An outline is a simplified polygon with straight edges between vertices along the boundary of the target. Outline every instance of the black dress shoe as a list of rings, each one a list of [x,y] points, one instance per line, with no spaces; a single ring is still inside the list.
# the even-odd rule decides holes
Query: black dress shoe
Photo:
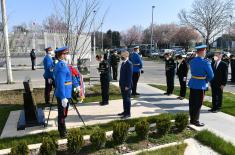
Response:
[[[131,117],[131,115],[124,115],[120,118],[122,119],[126,119]]]
[[[135,95],[140,95],[140,93],[135,93]]]
[[[124,112],[117,114],[119,116],[123,116],[124,114]]]
[[[215,109],[210,109],[207,111],[211,112],[215,111]]]
[[[202,127],[206,124],[198,122],[193,122],[195,123],[190,123],[198,127]]]
[[[221,111],[218,109],[216,110],[210,111],[213,113],[217,113]]]
[[[170,93],[164,93],[164,95],[168,95]]]

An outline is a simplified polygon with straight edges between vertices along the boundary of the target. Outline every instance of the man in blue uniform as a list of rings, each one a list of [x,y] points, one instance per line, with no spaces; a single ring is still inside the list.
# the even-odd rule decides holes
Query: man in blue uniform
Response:
[[[68,107],[71,99],[72,93],[72,76],[70,71],[66,63],[65,62],[66,56],[68,53],[68,47],[62,47],[55,50],[56,57],[58,58],[58,62],[55,67],[54,71],[55,81],[55,87],[56,87],[55,91],[55,95],[57,99],[58,113],[58,130],[62,138],[66,136],[66,132],[65,119],[67,117]]]
[[[205,90],[206,90],[208,86],[208,82],[211,81],[214,76],[211,66],[211,63],[207,60],[204,59],[204,58],[206,54],[206,50],[207,46],[205,45],[201,45],[196,47],[197,51],[197,56],[190,61],[189,63],[191,70],[191,78],[188,85],[190,89],[189,105],[190,123],[196,126],[204,126],[204,124],[199,122],[199,120],[200,110],[203,102]]]
[[[54,79],[53,74],[53,69],[54,65],[52,57],[52,53],[53,49],[50,47],[49,47],[45,49],[46,53],[46,55],[43,60],[44,70],[44,74],[43,74],[45,81],[45,89],[44,93],[45,103],[47,104],[51,104],[49,103],[50,99],[50,93],[52,89],[53,79]]]
[[[130,61],[132,62],[133,66],[133,73],[132,80],[133,84],[132,91],[132,95],[141,95],[136,91],[137,89],[137,85],[140,75],[140,73],[143,73],[142,67],[143,69],[143,64],[141,58],[139,54],[139,46],[135,46],[134,49],[134,50],[130,57]]]

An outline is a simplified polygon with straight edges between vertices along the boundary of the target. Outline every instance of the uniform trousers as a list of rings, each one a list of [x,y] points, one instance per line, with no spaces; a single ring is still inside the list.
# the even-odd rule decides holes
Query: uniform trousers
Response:
[[[127,90],[124,89],[126,88],[121,86],[121,92],[123,100],[123,103],[124,115],[129,115],[132,113],[130,112],[131,106],[131,98],[130,100],[131,94],[131,89]]]
[[[179,76],[178,79],[179,77],[180,87],[180,97],[185,97],[186,93],[186,79],[184,82],[184,77]]]
[[[45,78],[45,88],[44,93],[45,103],[48,104],[50,103],[50,93],[52,89],[52,85],[53,84],[49,83],[49,79],[47,78]]]
[[[199,122],[200,110],[203,103],[204,96],[205,92],[205,90],[197,89],[190,89],[189,103],[189,107],[190,121],[191,123],[195,123]]]
[[[223,96],[223,91],[220,87],[220,86],[213,84],[211,85],[212,93],[212,110],[217,110],[221,109],[222,102]]]
[[[137,92],[136,93],[137,88],[137,84],[140,76],[140,72],[133,72],[132,81],[133,81],[132,94],[136,94]]]
[[[101,88],[102,100],[102,104],[108,104],[109,102],[109,74],[101,74],[100,76]]]
[[[174,89],[174,82],[175,72],[173,71],[167,71],[166,74],[167,90],[167,94],[172,94]]]
[[[72,100],[68,99],[67,107],[65,109],[62,105],[62,101],[61,99],[57,97],[57,101],[58,113],[58,130],[61,137],[64,137],[66,134],[66,130],[65,119],[67,116],[69,104],[71,101]]]
[[[117,75],[118,75],[117,71],[118,69],[118,65],[112,65],[113,76],[113,80],[117,80]]]

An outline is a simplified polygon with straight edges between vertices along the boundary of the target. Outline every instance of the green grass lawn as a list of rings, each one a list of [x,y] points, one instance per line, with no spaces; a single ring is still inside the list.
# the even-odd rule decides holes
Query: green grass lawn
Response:
[[[23,90],[11,90],[7,91],[0,91],[0,134],[1,134],[7,119],[11,111],[24,109],[23,108]],[[86,88],[86,97],[84,101],[84,104],[88,103],[93,102],[101,101],[101,90],[100,85],[94,85],[94,86]],[[38,107],[45,107],[44,98],[44,89],[40,88],[40,89],[37,88],[33,90],[34,96],[36,102]],[[121,99],[120,91],[119,88],[113,85],[110,85],[110,100]],[[57,105],[56,104],[56,99],[54,99],[53,104]]]
[[[160,149],[153,151],[143,152],[137,155],[184,155],[185,150],[187,146],[188,145],[184,143],[179,145],[173,146],[172,146]]]
[[[198,141],[202,143],[202,144],[210,147],[217,152],[223,155],[235,155],[235,146],[231,143],[226,141],[222,138],[218,136],[207,130],[206,130],[199,132],[195,137]]]
[[[227,92],[224,92],[223,95],[223,101],[222,108],[222,112],[235,116],[235,104],[234,99],[235,101],[235,95],[231,93]],[[166,91],[166,86],[162,85],[151,84],[149,85],[159,89]],[[179,95],[180,94],[180,90],[179,86],[175,86],[174,88],[174,92],[172,92],[176,95]],[[204,104],[206,106],[211,107],[211,102],[205,101]],[[189,90],[187,87],[186,97],[188,100],[189,96]],[[209,96],[211,96],[211,91],[209,90],[210,91],[206,91],[206,95]]]

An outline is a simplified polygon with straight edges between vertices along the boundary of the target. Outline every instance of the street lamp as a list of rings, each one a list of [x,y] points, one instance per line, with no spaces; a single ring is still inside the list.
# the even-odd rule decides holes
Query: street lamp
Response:
[[[229,52],[231,48],[230,44],[231,38],[231,33],[232,19],[232,15],[229,15],[230,19],[229,31],[229,35],[228,46],[228,50]]]
[[[95,20],[96,10],[93,11],[94,15],[94,19],[93,23],[94,21],[93,27],[94,25],[94,36],[93,40],[94,38],[93,43],[93,51],[95,56],[96,54],[96,38],[95,37],[96,35],[95,30],[96,32],[95,24]]]
[[[155,6],[152,6],[152,17],[151,30],[151,45],[150,46],[152,51],[153,47],[152,49],[153,39],[153,15]]]

